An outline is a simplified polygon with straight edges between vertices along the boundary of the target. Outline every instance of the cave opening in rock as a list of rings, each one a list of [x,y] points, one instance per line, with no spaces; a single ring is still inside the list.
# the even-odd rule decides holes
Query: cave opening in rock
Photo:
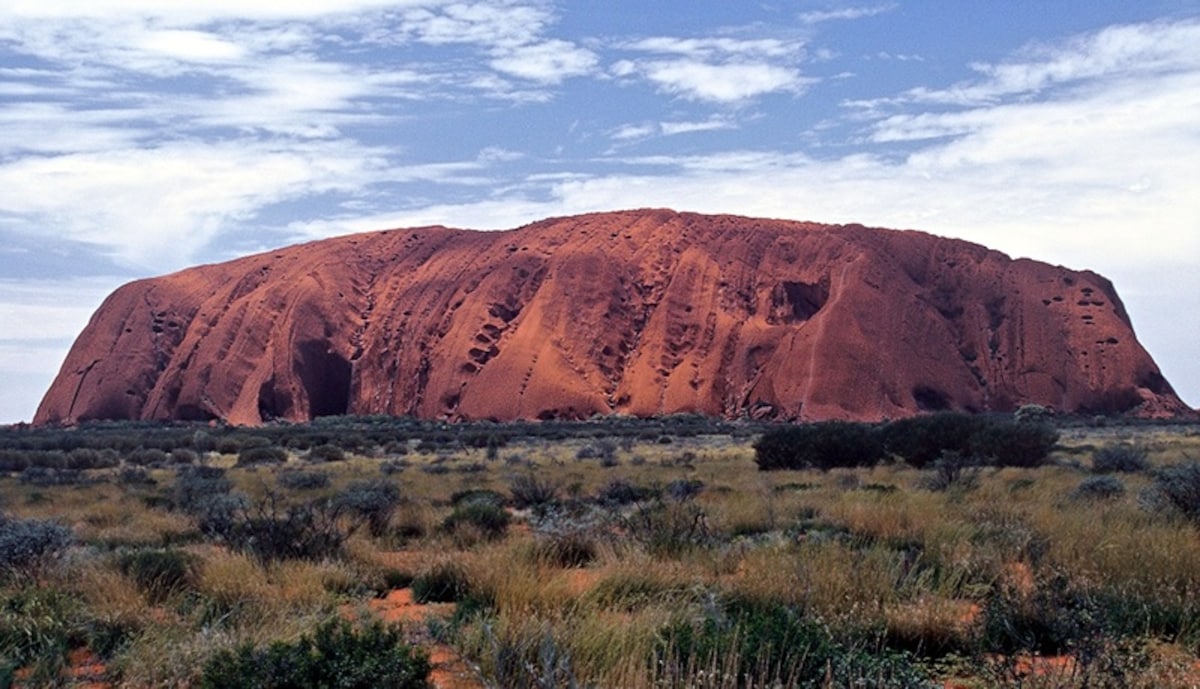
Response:
[[[779,284],[772,294],[772,311],[782,317],[785,322],[801,322],[809,320],[824,306],[829,297],[828,288],[820,283],[812,284],[796,281],[784,281]]]
[[[300,343],[297,351],[296,372],[305,390],[308,401],[310,418],[347,414],[351,387],[352,365],[346,358],[331,350],[327,342],[319,340],[311,340]]]

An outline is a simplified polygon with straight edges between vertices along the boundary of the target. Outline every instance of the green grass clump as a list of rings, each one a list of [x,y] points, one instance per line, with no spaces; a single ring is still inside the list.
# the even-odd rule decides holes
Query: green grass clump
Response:
[[[668,626],[660,635],[664,640],[657,652],[657,666],[671,685],[749,687],[785,686],[796,687],[855,686],[892,687],[927,687],[929,679],[907,654],[881,649],[866,641],[837,639],[822,623],[789,606],[733,599],[711,611],[699,621],[683,620]]]
[[[430,665],[427,655],[405,643],[399,626],[385,627],[379,621],[357,630],[347,621],[332,620],[318,626],[311,637],[306,635],[294,642],[276,641],[264,648],[249,644],[216,653],[205,665],[200,681],[202,689],[310,688],[315,689],[426,689]]]

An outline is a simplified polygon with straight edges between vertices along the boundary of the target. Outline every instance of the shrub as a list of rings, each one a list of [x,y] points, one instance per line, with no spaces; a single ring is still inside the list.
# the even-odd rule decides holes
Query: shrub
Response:
[[[643,500],[658,497],[658,492],[653,489],[638,486],[626,479],[620,478],[614,478],[604,485],[599,491],[596,497],[597,502],[606,505],[615,506],[631,504]]]
[[[450,499],[452,505],[457,506],[475,502],[486,503],[501,507],[505,504],[506,500],[504,496],[496,491],[488,489],[470,489],[462,491],[458,491],[452,494]]]
[[[1014,412],[1013,417],[1015,421],[1023,423],[1039,423],[1048,421],[1055,414],[1052,410],[1044,406],[1035,404],[1027,404],[1020,407]]]
[[[283,508],[272,493],[251,507],[235,511],[221,536],[232,547],[249,553],[263,561],[296,559],[319,561],[340,555],[347,535],[337,525],[338,512],[326,503],[295,505]]]
[[[696,479],[676,479],[669,482],[665,488],[665,494],[672,499],[678,501],[684,501],[692,499],[696,497],[703,491],[704,487],[703,481]]]
[[[404,642],[400,628],[376,622],[358,630],[344,620],[331,620],[317,627],[311,638],[306,635],[294,642],[277,641],[262,649],[249,644],[218,652],[205,663],[199,686],[205,689],[231,689],[267,687],[289,688],[308,687],[316,689],[425,689],[431,668],[427,655]]]
[[[169,456],[169,463],[179,465],[189,465],[194,464],[199,460],[199,456],[197,452],[191,449],[185,448],[177,448],[172,450]]]
[[[842,467],[872,466],[882,459],[884,447],[879,436],[868,424],[832,421],[771,429],[766,432],[754,443],[755,461],[760,470],[771,470],[817,468],[823,470]]]
[[[117,561],[118,567],[122,573],[134,580],[153,602],[160,603],[172,595],[192,588],[195,582],[197,562],[195,557],[187,553],[173,549],[153,549],[129,552],[120,556]]]
[[[285,462],[288,457],[287,451],[277,446],[263,446],[247,447],[243,446],[238,455],[236,466],[250,466],[262,464],[279,464]]]
[[[486,538],[495,539],[502,537],[508,528],[510,521],[510,516],[503,506],[491,502],[479,500],[462,502],[443,522],[443,529],[449,532],[454,532],[460,525],[467,524],[472,526],[479,530]]]
[[[1196,524],[1200,526],[1200,462],[1191,461],[1155,470],[1154,477],[1153,491],[1163,500]]]
[[[1111,499],[1121,497],[1125,492],[1124,483],[1114,476],[1106,475],[1086,477],[1072,492],[1073,499]]]
[[[708,525],[706,512],[695,502],[667,502],[657,500],[653,502],[639,505],[631,514],[622,519],[624,529],[634,540],[642,544],[652,555],[677,556],[706,544],[712,539]]]
[[[389,476],[394,474],[403,472],[409,465],[408,460],[399,459],[394,460],[385,460],[380,465],[380,470],[384,475]]]
[[[345,460],[346,456],[344,451],[341,447],[330,444],[321,444],[310,449],[306,456],[309,461],[318,462],[333,462]]]
[[[225,470],[217,467],[199,466],[184,466],[178,471],[172,493],[172,503],[177,509],[193,513],[199,504],[208,500],[211,496],[227,494],[232,490],[233,484],[225,475]]]
[[[1150,466],[1148,459],[1148,451],[1145,447],[1126,443],[1108,444],[1095,451],[1092,458],[1093,471],[1097,473],[1135,473],[1147,470]]]
[[[18,478],[20,483],[42,487],[80,484],[84,482],[84,478],[80,471],[76,469],[59,468],[31,465],[22,470]]]
[[[936,461],[946,452],[956,452],[963,455],[970,454],[971,438],[987,423],[983,417],[945,412],[934,414],[917,416],[888,423],[881,431],[886,451],[899,457],[907,463],[917,468],[923,468]]]
[[[198,497],[194,502],[189,505],[188,512],[195,518],[198,529],[207,536],[222,538],[226,537],[232,533],[234,525],[248,506],[247,498],[239,493],[216,493]]]
[[[971,438],[971,449],[973,454],[986,459],[993,465],[1003,467],[1037,467],[1045,462],[1058,440],[1058,432],[1052,425],[1045,423],[1008,421],[992,421],[984,426]]]
[[[548,479],[540,479],[532,473],[514,476],[509,484],[512,505],[518,509],[545,507],[557,503],[558,485]]]
[[[293,470],[280,472],[276,478],[276,482],[280,487],[292,490],[313,490],[327,487],[330,483],[330,477],[328,473],[320,471],[312,471]]]
[[[348,485],[344,491],[334,498],[333,503],[335,507],[348,512],[366,523],[372,536],[379,537],[385,533],[391,518],[400,502],[400,492],[395,484],[385,481],[357,481]]]
[[[945,491],[952,488],[969,489],[974,488],[978,482],[979,469],[973,459],[965,457],[960,453],[955,451],[943,451],[942,456],[933,463],[932,472],[923,483],[925,487],[933,491]]]
[[[577,460],[596,459],[600,459],[603,466],[616,466],[616,453],[618,449],[616,442],[606,439],[594,443],[585,445],[577,451],[576,456]]]
[[[119,458],[114,451],[102,451],[90,448],[75,448],[69,452],[67,460],[68,468],[77,469],[87,469],[110,468],[117,465]]]
[[[142,466],[155,465],[162,465],[167,463],[168,459],[167,453],[160,449],[156,448],[139,448],[127,454],[126,459],[128,463]]]
[[[0,514],[0,578],[15,574],[34,574],[39,567],[60,554],[70,546],[73,540],[72,534],[68,528],[54,522],[35,519],[14,519]]]
[[[118,473],[117,479],[120,484],[127,485],[156,485],[157,481],[151,477],[144,467],[137,466],[127,466],[121,468]]]
[[[444,602],[455,602],[466,596],[470,591],[469,579],[466,572],[461,565],[453,562],[443,562],[419,574],[412,582],[412,589],[414,600],[419,603]]]

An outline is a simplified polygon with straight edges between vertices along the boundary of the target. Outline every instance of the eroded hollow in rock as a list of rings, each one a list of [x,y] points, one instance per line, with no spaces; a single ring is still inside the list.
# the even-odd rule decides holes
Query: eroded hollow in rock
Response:
[[[771,303],[773,320],[789,323],[804,322],[813,317],[827,302],[829,295],[827,287],[819,283],[813,284],[797,281],[783,281],[772,290]]]
[[[309,402],[310,418],[346,414],[349,406],[352,366],[348,360],[329,348],[328,343],[318,340],[309,340],[298,344],[295,370],[303,385]]]

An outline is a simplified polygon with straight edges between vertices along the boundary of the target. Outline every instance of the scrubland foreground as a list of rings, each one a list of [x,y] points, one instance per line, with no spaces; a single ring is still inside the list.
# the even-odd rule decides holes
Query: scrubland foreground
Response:
[[[207,426],[103,424],[68,430],[9,428],[0,435],[0,687],[68,686],[299,687],[1200,687],[1200,427],[1183,425],[1050,425],[1039,413],[988,425],[945,414],[915,425],[782,427],[730,424],[692,417],[583,423],[437,425],[397,419],[336,417],[304,425],[242,429]]]

